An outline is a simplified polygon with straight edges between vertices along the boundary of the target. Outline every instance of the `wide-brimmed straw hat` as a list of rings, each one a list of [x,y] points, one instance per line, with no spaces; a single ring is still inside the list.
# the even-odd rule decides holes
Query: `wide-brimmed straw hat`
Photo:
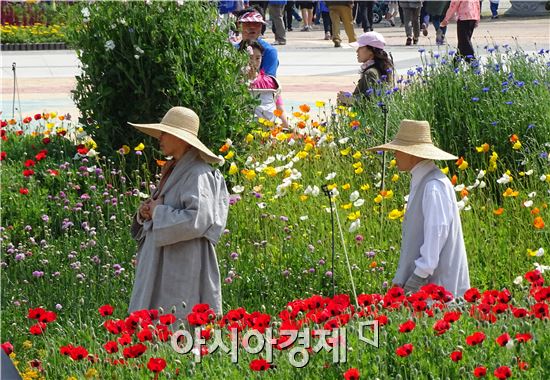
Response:
[[[459,158],[438,148],[433,144],[430,131],[430,124],[426,121],[402,120],[397,134],[393,141],[385,144],[373,147],[368,149],[369,151],[392,150],[400,151],[421,158],[436,160],[454,160]]]
[[[197,114],[189,108],[178,106],[170,109],[163,118],[160,123],[146,124],[140,124],[128,123],[142,132],[158,139],[163,131],[183,140],[198,150],[203,160],[210,163],[219,163],[224,162],[222,158],[217,156],[204,145],[198,138],[198,134],[200,122]]]

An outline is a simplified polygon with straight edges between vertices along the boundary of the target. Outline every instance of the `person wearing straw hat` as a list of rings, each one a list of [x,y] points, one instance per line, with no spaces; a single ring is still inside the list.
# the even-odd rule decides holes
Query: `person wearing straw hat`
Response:
[[[406,211],[403,223],[401,251],[397,271],[393,280],[393,284],[404,288],[406,292],[417,292],[424,284],[433,283],[442,286],[456,297],[462,296],[470,287],[468,265],[459,211],[453,186],[450,181],[435,164],[433,160],[455,160],[457,157],[438,148],[432,142],[429,123],[426,121],[402,120],[396,137],[391,142],[367,149],[371,151],[394,151],[398,170],[411,172],[412,176]]]
[[[355,101],[365,97],[369,98],[374,91],[379,88],[381,83],[393,84],[393,62],[385,50],[385,40],[382,34],[370,31],[362,34],[358,37],[357,41],[349,44],[357,49],[357,61],[361,64],[360,79],[353,93],[342,91],[338,92],[337,97],[338,104],[343,105],[351,105]]]
[[[198,138],[199,118],[191,109],[183,107],[172,107],[159,123],[145,124],[128,123],[142,132],[159,139],[161,149],[164,155],[173,157],[163,167],[161,179],[151,198],[141,204],[133,220],[131,232],[138,245],[135,279],[128,311],[162,308],[167,314],[174,309],[177,318],[183,319],[190,313],[193,306],[200,303],[208,304],[217,313],[222,313],[220,275],[215,250],[215,246],[224,230],[228,213],[228,192],[221,172],[208,164],[220,163],[224,160],[209,150]]]

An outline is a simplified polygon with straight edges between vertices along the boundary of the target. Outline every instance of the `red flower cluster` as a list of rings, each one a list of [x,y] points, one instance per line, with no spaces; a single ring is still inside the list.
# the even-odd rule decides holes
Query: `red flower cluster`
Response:
[[[344,379],[347,380],[357,380],[360,378],[360,374],[358,369],[356,368],[349,368],[344,374]]]
[[[409,356],[412,352],[414,348],[412,344],[408,343],[401,346],[396,349],[396,354],[401,357],[405,357]]]
[[[30,309],[29,308],[27,318],[37,320],[37,323],[29,328],[29,332],[33,335],[40,335],[46,330],[47,324],[56,320],[58,315],[55,312],[46,310],[46,309],[39,307]]]
[[[250,362],[249,367],[251,370],[256,371],[263,371],[267,370],[271,368],[271,364],[269,363],[264,359],[255,359]]]

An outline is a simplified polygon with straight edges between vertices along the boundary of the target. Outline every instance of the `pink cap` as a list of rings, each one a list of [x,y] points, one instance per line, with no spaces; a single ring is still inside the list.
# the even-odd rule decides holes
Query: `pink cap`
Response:
[[[377,48],[384,49],[385,45],[385,41],[384,37],[380,33],[372,31],[373,32],[368,32],[361,34],[358,38],[356,42],[350,43],[351,46],[358,47],[368,46]]]
[[[238,22],[243,23],[252,23],[254,22],[259,23],[266,24],[262,16],[259,12],[255,11],[251,11],[243,14],[238,20]]]

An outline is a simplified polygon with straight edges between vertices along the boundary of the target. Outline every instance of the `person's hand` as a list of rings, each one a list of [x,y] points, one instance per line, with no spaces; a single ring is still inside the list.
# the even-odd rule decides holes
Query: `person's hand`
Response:
[[[159,197],[155,200],[152,200],[149,205],[150,213],[150,218],[152,218],[154,211],[155,207],[163,204],[163,197]]]
[[[153,200],[149,199],[144,202],[142,202],[138,210],[140,218],[143,220],[147,220],[151,219],[152,215],[152,211],[150,207],[150,204]]]
[[[442,22],[441,20],[440,27],[446,27],[448,25],[448,21],[444,20]]]
[[[413,273],[409,278],[405,284],[404,287],[405,293],[416,293],[420,288],[428,283],[428,278],[423,278]]]

